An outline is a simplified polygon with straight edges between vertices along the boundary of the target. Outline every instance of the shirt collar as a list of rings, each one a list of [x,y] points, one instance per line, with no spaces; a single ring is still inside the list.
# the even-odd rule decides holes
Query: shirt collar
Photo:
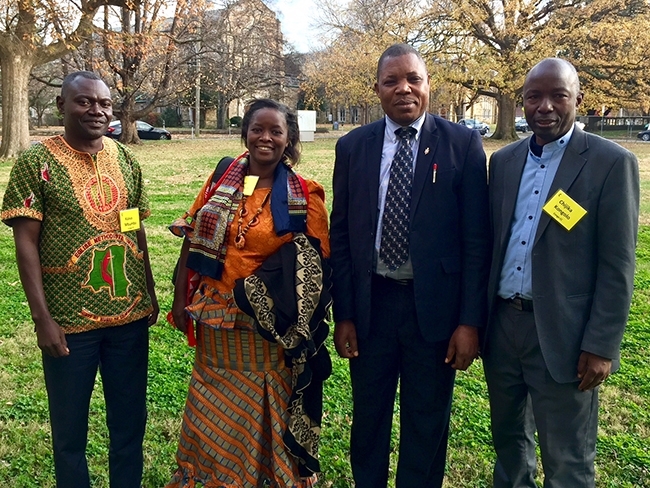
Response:
[[[391,142],[397,142],[397,137],[395,131],[403,126],[398,124],[392,120],[387,116],[385,116],[386,126],[386,135]],[[425,113],[409,125],[417,131],[415,135],[414,140],[418,141],[420,137],[422,127],[425,119],[426,113]]]
[[[539,146],[536,142],[534,133],[530,140],[529,147],[529,152],[537,157],[541,157],[542,152],[545,147],[547,152],[552,152],[558,149],[563,149],[567,146],[574,131],[575,125],[574,123],[567,132],[562,136],[556,140],[548,143],[543,146]],[[536,156],[536,154],[540,154],[540,156]]]

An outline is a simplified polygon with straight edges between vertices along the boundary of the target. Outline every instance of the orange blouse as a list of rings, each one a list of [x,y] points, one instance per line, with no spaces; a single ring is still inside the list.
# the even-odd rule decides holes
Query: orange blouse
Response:
[[[237,234],[239,207],[230,226],[227,238],[227,251],[221,279],[217,280],[206,276],[201,276],[198,287],[189,305],[186,309],[193,319],[211,327],[228,329],[237,328],[254,329],[253,319],[237,308],[232,297],[232,291],[236,279],[247,277],[257,270],[266,259],[284,244],[292,240],[293,234],[289,233],[282,236],[277,236],[274,229],[269,200],[262,208],[257,225],[250,227],[245,236],[245,244],[243,249],[237,249],[234,242]],[[323,187],[314,181],[305,180],[308,188],[307,234],[320,240],[323,257],[329,257],[328,217],[324,202],[325,196]],[[270,188],[258,188],[245,201],[247,213],[243,221],[242,228],[260,207],[265,197],[271,190]],[[188,213],[194,216],[204,204],[205,191],[210,182],[209,178]]]

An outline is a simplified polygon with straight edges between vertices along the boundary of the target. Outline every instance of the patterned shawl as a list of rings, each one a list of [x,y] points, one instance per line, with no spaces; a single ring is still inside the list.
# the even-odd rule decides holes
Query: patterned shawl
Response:
[[[243,183],[248,170],[248,152],[235,159],[218,183],[208,188],[204,205],[198,212],[195,219],[195,232],[191,238],[187,267],[204,276],[220,279],[227,252],[228,232],[242,197]],[[288,165],[286,159],[276,166],[272,191],[271,208],[276,234],[281,235],[291,232],[306,232],[307,190],[304,182]]]
[[[282,439],[297,462],[300,475],[305,478],[320,471],[318,456],[322,415],[322,399],[323,381],[330,376],[332,369],[330,357],[324,343],[328,334],[326,319],[331,304],[330,287],[330,271],[326,261],[321,258],[319,240],[297,232],[291,242],[285,244],[275,253],[269,257],[255,273],[248,277],[236,280],[233,295],[238,308],[255,319],[257,330],[266,340],[280,344],[284,349],[288,365],[292,370],[292,390],[288,406],[290,417]]]
[[[235,158],[218,182],[210,184],[205,191],[204,199],[205,203],[195,216],[186,214],[172,223],[169,228],[172,233],[180,237],[188,237],[190,241],[189,255],[187,260],[188,276],[187,303],[190,303],[199,283],[201,275],[220,279],[227,252],[228,232],[242,196],[244,178],[248,171],[248,151]],[[287,160],[283,159],[276,167],[272,189],[271,209],[276,235],[283,235],[289,232],[305,232],[308,200],[308,191],[305,181],[292,170]],[[188,345],[196,346],[196,340],[193,322],[188,315],[187,326]],[[168,322],[175,326],[171,312],[167,316]]]

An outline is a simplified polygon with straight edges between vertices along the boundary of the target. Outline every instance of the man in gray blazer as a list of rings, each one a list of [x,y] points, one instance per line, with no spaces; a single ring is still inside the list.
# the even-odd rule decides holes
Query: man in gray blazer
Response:
[[[523,94],[525,115],[534,135],[495,152],[490,161],[489,174],[490,213],[493,232],[492,266],[488,285],[489,317],[483,344],[484,367],[490,395],[493,439],[497,457],[494,478],[494,487],[535,487],[535,428],[538,434],[545,477],[544,487],[593,487],[599,386],[619,365],[619,350],[632,296],[639,203],[638,165],[634,155],[617,144],[584,132],[574,124],[577,109],[583,98],[575,68],[564,60],[549,57],[533,67],[526,77]]]

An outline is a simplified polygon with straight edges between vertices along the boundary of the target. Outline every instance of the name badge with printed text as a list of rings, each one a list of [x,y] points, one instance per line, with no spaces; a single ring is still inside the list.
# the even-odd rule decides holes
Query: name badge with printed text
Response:
[[[568,230],[571,230],[577,222],[581,220],[588,212],[562,190],[560,188],[547,202],[542,208],[549,216]]]
[[[120,228],[121,232],[135,231],[139,230],[141,226],[140,224],[139,209],[137,208],[131,208],[120,211],[119,217],[120,221]]]

